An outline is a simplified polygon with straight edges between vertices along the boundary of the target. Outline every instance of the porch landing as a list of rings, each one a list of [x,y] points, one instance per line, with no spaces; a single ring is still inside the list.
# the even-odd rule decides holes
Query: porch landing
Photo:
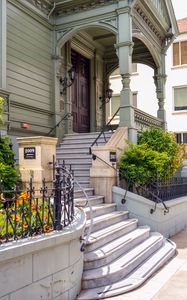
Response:
[[[170,239],[176,243],[177,247],[177,252],[176,256],[155,275],[150,279],[142,286],[135,290],[119,296],[108,298],[104,300],[130,300],[128,299],[135,300],[169,300],[173,299],[178,300],[187,300],[187,289],[186,285],[187,279],[187,229],[184,230],[170,238]]]

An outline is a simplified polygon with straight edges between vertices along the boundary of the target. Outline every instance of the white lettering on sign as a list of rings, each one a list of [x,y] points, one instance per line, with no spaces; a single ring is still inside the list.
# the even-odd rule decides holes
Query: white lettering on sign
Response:
[[[34,147],[25,147],[24,150],[24,159],[35,159],[36,157],[36,148]]]

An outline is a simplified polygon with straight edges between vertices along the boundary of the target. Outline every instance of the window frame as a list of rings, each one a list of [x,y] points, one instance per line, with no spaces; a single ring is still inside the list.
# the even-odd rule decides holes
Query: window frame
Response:
[[[187,113],[187,109],[181,110],[175,110],[175,90],[178,89],[186,88],[187,90],[187,85],[181,85],[179,86],[173,86],[172,89],[172,96],[173,100],[172,107],[173,114],[180,114],[185,113],[185,114]]]
[[[183,40],[179,40],[175,42],[173,42],[172,47],[172,68],[176,68],[183,67],[187,66],[187,63],[183,64],[180,62],[182,62],[181,49],[181,43],[186,42],[187,42],[187,39],[181,39]],[[179,44],[179,64],[174,65],[174,44]]]

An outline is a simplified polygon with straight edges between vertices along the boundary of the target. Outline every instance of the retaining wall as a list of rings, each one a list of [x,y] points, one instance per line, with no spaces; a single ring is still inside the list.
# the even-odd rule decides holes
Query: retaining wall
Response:
[[[83,254],[80,250],[80,238],[82,235],[85,225],[85,215],[83,211],[76,209],[75,219],[72,224],[66,227],[61,231],[57,232],[53,232],[40,236],[4,244],[0,246],[0,300],[46,300],[50,299],[61,300],[74,300],[80,291],[81,285],[81,280],[83,268]]]
[[[165,237],[169,237],[179,232],[187,227],[187,197],[182,197],[171,200],[165,202],[166,206],[169,208],[169,212],[167,214],[164,207],[161,203],[157,204],[156,209],[151,215],[150,210],[155,208],[155,203],[143,197],[130,192],[127,192],[123,189],[115,186],[113,189],[113,202],[117,204],[117,210],[129,210],[129,216],[133,218],[138,218],[140,225],[146,225],[150,226],[151,230],[159,232],[165,236]],[[125,197],[125,201],[121,201]],[[124,202],[124,204],[121,203]]]

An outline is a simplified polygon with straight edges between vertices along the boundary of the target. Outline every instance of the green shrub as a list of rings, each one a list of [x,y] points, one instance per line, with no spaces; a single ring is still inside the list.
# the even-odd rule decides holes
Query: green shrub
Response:
[[[14,158],[14,153],[10,146],[10,141],[9,137],[5,136],[6,137],[2,136],[4,137],[0,137],[0,183],[1,189],[5,190],[9,190],[15,187],[17,181],[18,175],[18,173],[16,169]]]
[[[182,159],[182,154],[180,146],[176,143],[174,134],[164,131],[160,129],[153,128],[139,134],[138,139],[138,144],[136,145],[129,143],[129,147],[124,149],[122,155],[119,161],[118,165],[122,172],[122,177],[127,178],[127,176],[132,179],[138,181],[139,185],[149,181],[150,178],[156,178],[160,179],[164,177],[171,177],[181,165]]]
[[[4,123],[3,122],[3,115],[2,117],[3,113],[3,108],[4,100],[1,96],[0,98],[0,124]]]

